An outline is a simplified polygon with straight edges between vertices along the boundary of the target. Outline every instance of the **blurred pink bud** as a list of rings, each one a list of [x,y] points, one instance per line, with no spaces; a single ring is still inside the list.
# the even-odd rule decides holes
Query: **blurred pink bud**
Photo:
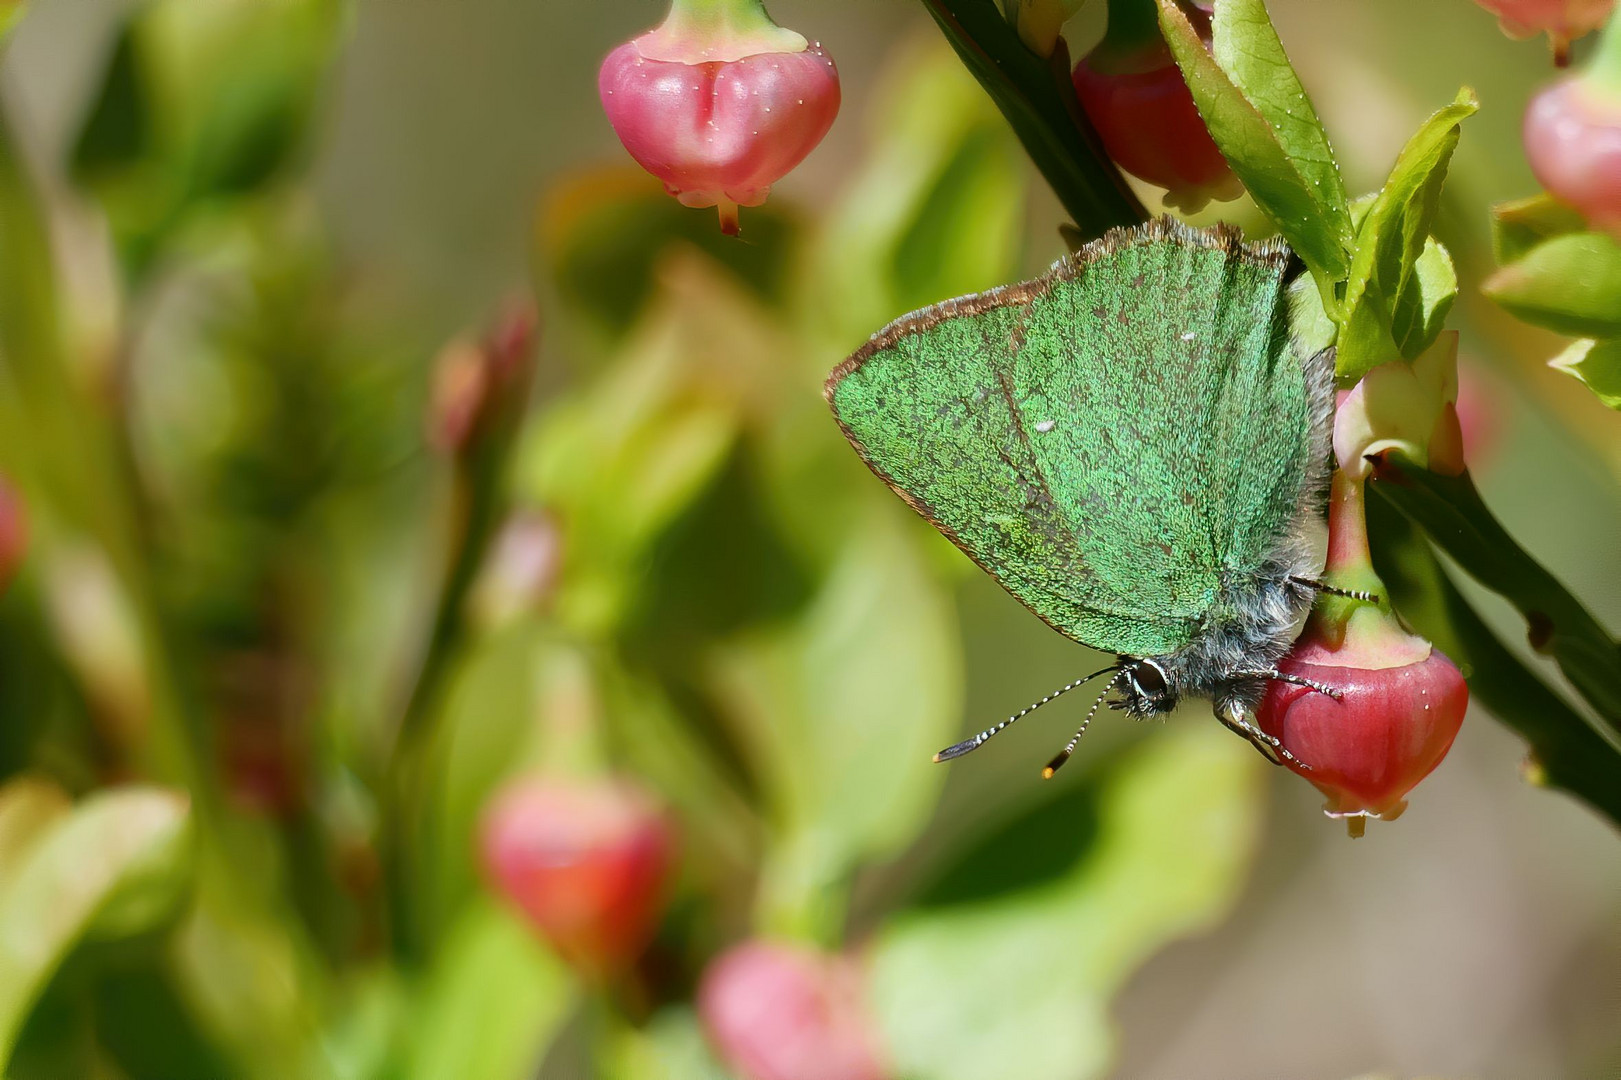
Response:
[[[756,0],[709,0],[708,4],[677,0],[666,23],[612,50],[599,69],[599,93],[609,120],[629,154],[686,206],[718,206],[723,232],[738,233],[738,207],[761,205],[773,184],[801,162],[820,142],[834,122],[841,100],[837,68],[821,46],[772,24]]]
[[[567,781],[532,777],[501,791],[486,811],[482,832],[482,856],[488,876],[498,890],[521,909],[531,923],[580,973],[597,979],[623,970],[635,961],[648,943],[663,905],[665,888],[673,863],[673,835],[650,795],[630,780]]]
[[[499,627],[526,611],[542,610],[548,604],[562,564],[563,554],[562,532],[554,516],[542,510],[529,509],[516,512],[502,526],[470,598],[470,605],[480,622],[487,628]]]
[[[1476,0],[1482,7],[1498,16],[1505,33],[1517,38],[1529,37],[1547,31],[1554,50],[1556,63],[1562,66],[1567,61],[1570,42],[1602,26],[1614,6],[1615,0]]]
[[[533,372],[538,315],[531,301],[522,299],[509,302],[480,341],[457,340],[444,347],[435,363],[434,380],[427,420],[427,436],[434,447],[446,453],[469,453],[492,433],[515,422],[526,405]]]
[[[1120,57],[1102,48],[1084,58],[1074,67],[1073,80],[1078,98],[1110,156],[1120,168],[1146,182],[1167,189],[1167,202],[1192,213],[1211,200],[1226,201],[1241,197],[1243,188],[1212,139],[1181,73],[1161,42],[1150,50]]]
[[[1621,238],[1621,93],[1594,79],[1571,76],[1541,91],[1530,103],[1524,120],[1523,135],[1527,157],[1537,178],[1552,195],[1576,208],[1594,226]]]
[[[20,496],[4,477],[0,475],[0,594],[13,578],[24,560],[28,545],[28,526],[24,505]]]
[[[705,971],[698,992],[698,1009],[708,1037],[722,1059],[748,1080],[882,1080],[887,1074],[866,1004],[862,971],[854,960],[790,944],[755,941],[739,945],[714,960]]]

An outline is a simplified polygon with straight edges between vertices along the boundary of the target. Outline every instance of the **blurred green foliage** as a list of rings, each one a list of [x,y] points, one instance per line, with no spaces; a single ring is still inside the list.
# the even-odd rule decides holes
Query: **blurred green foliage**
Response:
[[[1042,133],[1077,114],[1033,53],[1003,71],[970,54],[994,101],[940,40],[899,43],[884,61],[881,86],[846,110],[865,137],[828,208],[812,215],[780,200],[745,215],[745,242],[728,241],[628,166],[582,170],[543,195],[533,231],[532,284],[556,366],[494,385],[477,445],[436,445],[435,353],[408,312],[376,306],[312,200],[309,164],[354,9],[335,0],[147,0],[119,26],[65,159],[42,171],[23,157],[7,93],[0,135],[0,468],[24,491],[37,535],[22,576],[0,598],[0,1064],[9,1076],[529,1077],[545,1066],[675,1080],[724,1075],[705,1045],[691,997],[706,961],[736,939],[772,934],[855,951],[872,972],[872,1005],[901,1073],[911,1078],[1101,1076],[1115,1053],[1109,1003],[1135,969],[1168,941],[1215,925],[1234,904],[1260,840],[1261,764],[1237,739],[1193,724],[1125,748],[1105,738],[1058,782],[996,796],[964,785],[928,757],[984,717],[964,715],[973,679],[1022,679],[1038,640],[1074,672],[1094,660],[1005,607],[976,604],[963,559],[872,480],[839,436],[819,395],[823,375],[872,330],[915,306],[1013,280],[1027,264],[1028,152],[1081,225],[1123,224],[1142,207],[1112,167],[1087,169],[1084,126],[1053,142]],[[671,907],[646,962],[613,994],[580,981],[481,881],[474,837],[489,794],[512,776],[534,771],[632,773],[662,796],[682,836]],[[477,597],[502,583],[497,532],[524,513],[553,522],[563,557],[554,579],[485,618]],[[1435,619],[1500,679],[1499,701],[1551,690],[1493,659],[1500,642],[1463,607]],[[39,176],[66,176],[97,229],[68,230]],[[489,297],[492,329],[443,350],[488,361],[500,351],[502,297]],[[1552,234],[1532,215],[1498,238],[1521,255]],[[1422,243],[1377,268],[1426,274]],[[1325,212],[1342,232],[1366,224],[1331,194]],[[979,18],[975,4],[930,2],[938,21]],[[81,287],[68,262],[100,268],[107,295]],[[975,24],[1007,49],[1023,47],[1000,19]],[[1442,575],[1424,547],[1412,573]]]

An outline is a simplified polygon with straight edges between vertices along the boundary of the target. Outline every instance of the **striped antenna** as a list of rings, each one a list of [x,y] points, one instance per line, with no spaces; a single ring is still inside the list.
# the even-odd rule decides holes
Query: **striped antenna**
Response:
[[[1058,769],[1064,765],[1073,753],[1089,725],[1109,693],[1127,672],[1120,669],[1104,688],[1095,701],[1079,728],[1060,753],[1056,755],[1042,771],[1043,779],[1051,779]]]
[[[1020,719],[1061,696],[1108,672],[1120,670],[1118,665],[1111,665],[1064,686],[993,726],[966,740],[953,745],[937,753],[932,760],[942,762],[960,757],[976,749],[992,737]]]

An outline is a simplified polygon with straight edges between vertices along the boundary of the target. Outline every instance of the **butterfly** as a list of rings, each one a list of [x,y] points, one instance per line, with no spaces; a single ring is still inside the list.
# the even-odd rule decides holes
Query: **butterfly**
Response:
[[[1167,217],[1110,233],[1058,261],[1043,277],[926,307],[887,326],[828,376],[824,393],[844,434],[875,474],[1031,611],[1067,638],[1116,655],[1116,661],[935,756],[938,761],[962,756],[1037,708],[1101,675],[1112,675],[1075,735],[1043,772],[1049,777],[1069,758],[1105,698],[1137,719],[1165,715],[1188,696],[1210,699],[1217,717],[1273,761],[1301,762],[1250,720],[1269,680],[1284,680],[1337,696],[1335,690],[1277,670],[1317,592],[1341,592],[1316,580],[1330,462],[1334,389],[1333,352],[1300,349],[1290,333],[1288,289],[1300,266],[1281,239],[1246,246],[1232,225],[1196,230]]]

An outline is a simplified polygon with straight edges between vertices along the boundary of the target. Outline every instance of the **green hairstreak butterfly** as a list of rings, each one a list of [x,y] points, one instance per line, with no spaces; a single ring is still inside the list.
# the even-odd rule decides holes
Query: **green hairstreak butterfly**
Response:
[[[935,305],[892,322],[831,374],[824,392],[847,438],[874,472],[1008,591],[1058,632],[1116,656],[1118,661],[937,755],[939,761],[963,755],[1032,710],[1100,675],[1113,674],[1080,729],[1045,771],[1048,776],[1067,759],[1103,700],[1118,689],[1115,705],[1138,717],[1163,715],[1187,695],[1209,698],[1219,719],[1275,761],[1289,754],[1249,721],[1268,679],[1300,681],[1277,670],[1313,597],[1321,557],[1312,539],[1325,510],[1333,404],[1333,354],[1299,349],[1288,330],[1288,286],[1298,266],[1281,240],[1247,246],[1231,225],[1198,231],[1167,218],[1108,234],[1058,262],[1040,278]]]

